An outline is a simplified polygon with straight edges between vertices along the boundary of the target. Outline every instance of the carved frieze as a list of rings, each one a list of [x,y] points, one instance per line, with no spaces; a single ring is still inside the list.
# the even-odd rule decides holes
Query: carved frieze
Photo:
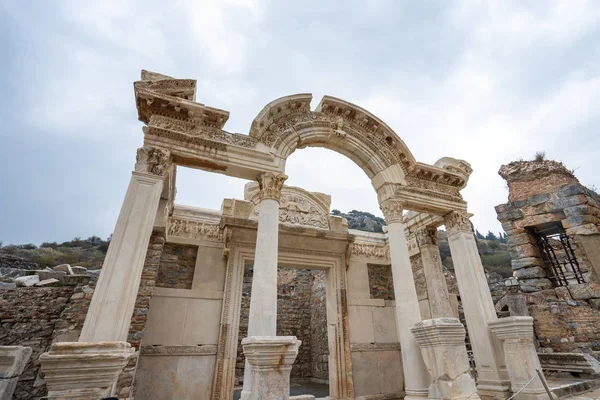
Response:
[[[164,149],[146,146],[138,148],[136,158],[135,171],[161,176],[165,176],[172,163],[169,151]]]
[[[192,221],[176,218],[172,218],[169,220],[168,233],[171,236],[200,240],[204,240],[216,242],[223,242],[223,232],[221,227],[217,224],[209,224],[204,222]]]
[[[176,132],[211,141],[233,145],[250,148],[254,147],[258,143],[255,139],[248,136],[224,131],[216,127],[212,127],[193,119],[184,120],[176,119],[160,115],[154,115],[150,118],[149,127],[158,130]]]
[[[469,218],[469,215],[465,212],[452,212],[444,216],[445,226],[448,233],[451,234],[459,232],[473,232],[473,227]]]
[[[360,256],[364,257],[373,258],[390,259],[389,246],[385,245],[379,245],[375,244],[367,243],[354,242],[352,246],[352,256]]]
[[[258,176],[257,180],[259,184],[260,194],[260,199],[273,199],[279,201],[280,199],[282,189],[285,181],[288,177],[284,174],[269,172],[265,172]]]

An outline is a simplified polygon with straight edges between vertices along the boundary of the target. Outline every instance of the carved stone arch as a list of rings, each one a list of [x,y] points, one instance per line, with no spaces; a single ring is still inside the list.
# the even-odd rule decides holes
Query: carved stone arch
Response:
[[[345,155],[357,164],[373,182],[376,189],[384,183],[392,183],[405,184],[404,176],[416,167],[416,161],[404,143],[391,128],[371,113],[351,103],[329,96],[325,96],[314,111],[310,110],[311,94],[298,94],[280,98],[266,105],[252,123],[250,136],[272,148],[274,154],[284,160],[297,149],[308,147],[324,147]]]

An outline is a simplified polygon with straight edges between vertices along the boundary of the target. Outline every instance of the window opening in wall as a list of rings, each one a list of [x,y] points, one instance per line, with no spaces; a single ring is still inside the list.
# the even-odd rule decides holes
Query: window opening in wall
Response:
[[[573,248],[565,231],[560,223],[554,223],[537,226],[531,229],[535,236],[546,267],[549,272],[549,279],[553,282],[555,286],[566,286],[570,284],[580,283],[584,283],[585,281]]]

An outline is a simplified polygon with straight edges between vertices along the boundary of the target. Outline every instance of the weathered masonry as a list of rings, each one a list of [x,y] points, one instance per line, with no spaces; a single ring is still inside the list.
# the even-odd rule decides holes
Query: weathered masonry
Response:
[[[598,356],[600,352],[600,333],[597,328],[600,323],[600,252],[600,196],[582,185],[574,175],[561,163],[549,160],[513,162],[500,168],[499,174],[507,181],[509,190],[509,202],[496,207],[498,218],[507,234],[507,239],[515,278],[510,281],[517,288],[496,303],[497,310],[507,309],[513,315],[530,315],[534,318],[535,332],[542,351],[557,353],[586,353]]]
[[[115,393],[122,398],[159,399],[169,398],[226,400],[233,397],[240,341],[245,356],[242,399],[280,399],[289,397],[289,376],[302,343],[296,336],[278,336],[278,268],[317,270],[324,274],[327,351],[327,376],[330,399],[428,398],[506,398],[520,387],[521,378],[536,373],[529,368],[516,376],[502,347],[510,349],[512,322],[497,319],[462,194],[472,170],[467,162],[445,157],[431,166],[417,161],[395,132],[370,112],[342,100],[327,96],[312,110],[310,93],[283,97],[266,105],[251,124],[248,135],[223,131],[229,113],[195,102],[196,82],[143,71],[142,80],[134,83],[138,117],[144,124],[144,138],[108,251],[78,342],[57,342],[40,358],[50,398],[101,398]],[[345,219],[329,215],[329,196],[284,186],[286,158],[294,151],[310,146],[326,147],[353,160],[370,178],[387,224],[386,234],[367,234],[348,230]],[[177,166],[197,168],[249,180],[242,200],[225,199],[219,212],[175,204]],[[477,383],[471,378],[464,341],[465,329],[456,317],[457,301],[448,293],[435,240],[435,230],[444,224],[446,228],[477,371]],[[252,277],[245,339],[239,336],[245,273],[250,265]],[[535,353],[528,352],[532,368],[540,364]]]

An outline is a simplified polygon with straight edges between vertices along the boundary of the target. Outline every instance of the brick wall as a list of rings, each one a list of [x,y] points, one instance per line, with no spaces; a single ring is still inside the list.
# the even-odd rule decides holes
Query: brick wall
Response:
[[[509,182],[509,201],[514,201],[525,200],[531,196],[551,192],[562,186],[569,185],[569,184],[578,183],[576,178],[575,178],[560,174],[552,174],[552,175],[540,177],[534,180],[526,181]]]
[[[162,252],[156,285],[158,287],[185,289],[191,289],[198,250],[198,246],[190,245],[185,245],[166,243]]]
[[[88,287],[71,286],[40,288],[36,287],[20,288],[0,291],[0,346],[15,345],[31,347],[33,351],[23,373],[20,377],[13,398],[17,400],[26,400],[39,399],[47,394],[46,387],[41,380],[37,379],[40,366],[38,359],[41,354],[47,351],[53,342],[73,338],[77,339],[82,327],[93,290]]]
[[[296,336],[302,343],[291,373],[291,377],[314,377],[322,379],[328,379],[328,366],[327,362],[328,350],[325,293],[325,271],[280,268],[278,272],[278,301],[277,336]],[[238,343],[238,348],[236,366],[236,376],[239,385],[243,377],[244,365],[244,358],[241,340],[247,336],[248,318],[251,297],[252,275],[252,266],[245,266]]]
[[[390,265],[367,264],[370,293],[370,297],[373,299],[394,300],[394,292],[392,274]]]

